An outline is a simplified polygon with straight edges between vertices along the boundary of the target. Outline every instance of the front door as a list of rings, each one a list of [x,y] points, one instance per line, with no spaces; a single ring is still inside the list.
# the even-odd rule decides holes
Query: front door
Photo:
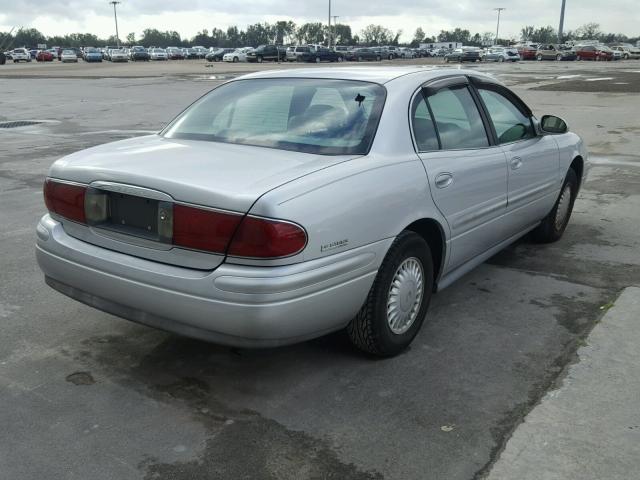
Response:
[[[518,105],[518,100],[510,95],[509,91],[497,85],[485,86],[480,85],[478,91],[492,124],[498,144],[500,144],[507,158],[508,172],[508,200],[507,207],[508,221],[504,224],[509,234],[515,234],[542,219],[552,208],[561,186],[559,155],[559,150],[556,142],[552,136],[537,136],[531,118]]]

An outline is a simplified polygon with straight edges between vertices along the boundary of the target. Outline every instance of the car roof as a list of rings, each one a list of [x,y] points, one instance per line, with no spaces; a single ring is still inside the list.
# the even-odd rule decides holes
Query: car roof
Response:
[[[347,67],[301,68],[282,70],[261,71],[239,77],[239,79],[268,78],[312,78],[366,81],[381,84],[403,77],[419,75],[422,82],[453,75],[470,75],[482,77],[490,81],[498,82],[491,76],[475,70],[461,69],[453,67],[438,66],[410,67],[387,66],[367,67],[354,66]]]

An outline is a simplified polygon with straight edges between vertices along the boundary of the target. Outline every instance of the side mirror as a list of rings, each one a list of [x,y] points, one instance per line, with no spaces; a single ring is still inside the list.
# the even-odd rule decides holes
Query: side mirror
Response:
[[[562,134],[567,132],[568,128],[566,122],[560,118],[552,115],[544,115],[541,119],[540,123],[540,127],[543,132],[553,134]]]

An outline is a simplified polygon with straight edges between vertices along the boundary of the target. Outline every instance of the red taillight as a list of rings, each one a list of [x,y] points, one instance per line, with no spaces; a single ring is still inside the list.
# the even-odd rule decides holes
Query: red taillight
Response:
[[[273,258],[290,256],[300,252],[305,247],[307,240],[306,232],[299,226],[293,223],[247,216],[243,220],[230,245],[228,254],[232,256],[262,258]]]
[[[239,214],[232,214],[175,204],[173,208],[173,245],[220,253],[224,253],[230,240],[243,216]]]
[[[44,185],[43,190],[45,203],[49,211],[70,220],[82,223],[86,223],[84,202],[86,187],[72,184],[55,181],[56,180],[46,179]]]

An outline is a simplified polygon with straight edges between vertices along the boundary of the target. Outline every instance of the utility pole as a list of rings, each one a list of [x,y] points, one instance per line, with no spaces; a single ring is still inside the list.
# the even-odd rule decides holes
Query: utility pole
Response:
[[[332,47],[331,46],[331,0],[328,0],[328,48]]]
[[[558,43],[562,45],[564,19],[565,9],[566,0],[562,0],[560,18],[560,20],[558,32]]]
[[[497,17],[497,24],[496,35],[495,39],[494,44],[497,44],[498,40],[499,31],[500,17],[501,11],[506,10],[506,8],[502,7],[498,7],[493,10],[498,12]]]
[[[113,0],[108,3],[113,4],[116,33],[116,40],[117,48],[119,48],[119,38],[118,27],[117,18],[116,5],[122,3],[119,1]]]
[[[335,43],[337,43],[337,19],[340,17],[337,15],[332,15],[331,18],[333,18],[334,32],[333,36],[334,42]]]

